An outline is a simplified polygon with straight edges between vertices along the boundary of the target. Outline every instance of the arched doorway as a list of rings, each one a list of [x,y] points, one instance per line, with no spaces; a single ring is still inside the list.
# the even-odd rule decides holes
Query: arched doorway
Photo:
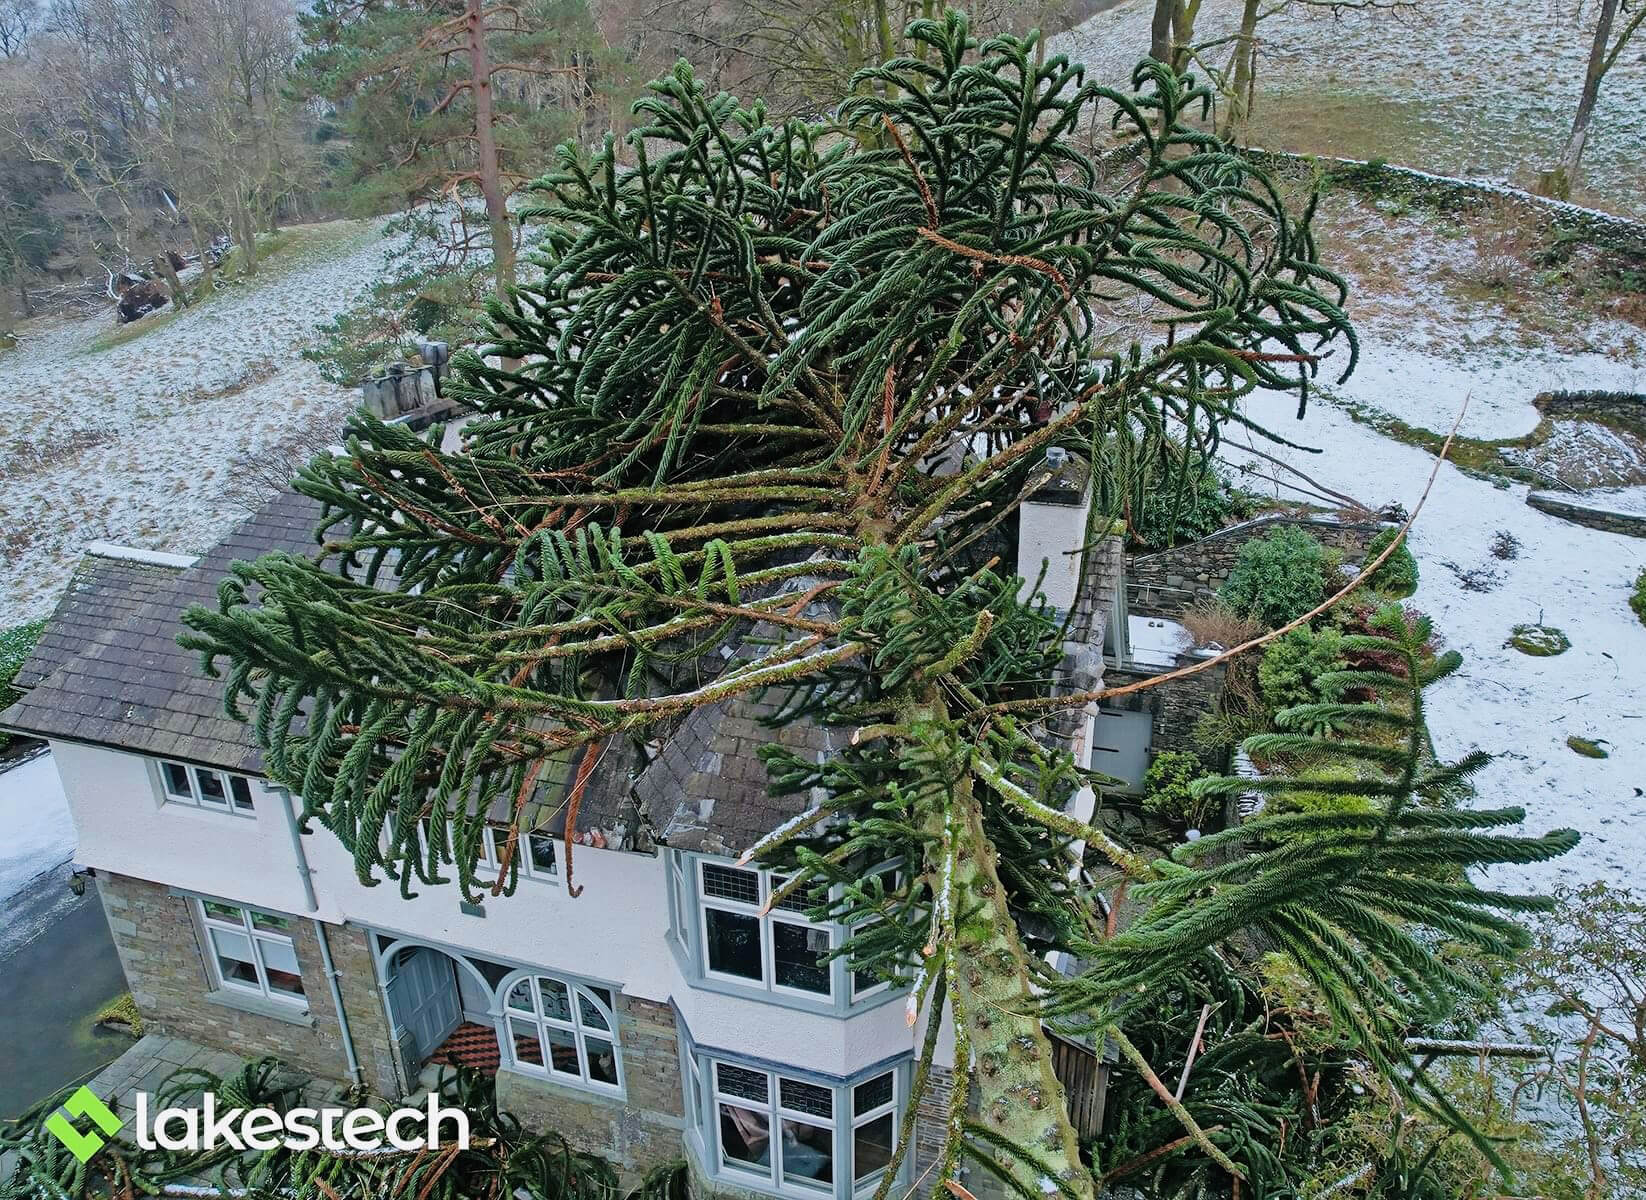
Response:
[[[495,1070],[499,1059],[495,982],[472,960],[411,939],[390,940],[379,936],[378,966],[386,1008],[405,1083],[410,1091],[427,1082],[425,1067],[432,1062]]]

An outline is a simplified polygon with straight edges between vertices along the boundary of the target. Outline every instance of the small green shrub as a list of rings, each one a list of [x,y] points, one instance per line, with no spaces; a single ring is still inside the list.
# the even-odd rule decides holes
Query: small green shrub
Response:
[[[1560,628],[1536,624],[1520,624],[1513,627],[1511,634],[1505,645],[1530,656],[1539,657],[1552,657],[1563,653],[1570,648],[1570,641]]]
[[[1267,647],[1258,671],[1259,688],[1264,701],[1273,712],[1300,705],[1321,702],[1334,702],[1342,698],[1341,687],[1320,685],[1319,678],[1327,673],[1343,669],[1346,664],[1342,653],[1342,635],[1334,628],[1328,627],[1318,631],[1307,628],[1295,630],[1276,640]]]
[[[1646,568],[1635,578],[1634,589],[1629,601],[1631,608],[1642,624],[1646,624]]]
[[[1197,829],[1203,829],[1213,810],[1221,802],[1216,798],[1201,799],[1194,796],[1189,786],[1193,781],[1209,774],[1197,755],[1191,752],[1166,750],[1156,754],[1144,777],[1144,808],[1160,817]]]
[[[1172,520],[1174,504],[1177,500],[1176,480],[1146,489],[1141,506],[1133,513],[1133,532],[1138,542],[1150,547],[1164,547],[1205,537],[1221,528],[1231,518],[1239,515],[1246,501],[1244,494],[1232,491],[1215,471],[1208,470],[1189,481],[1182,498],[1174,528]]]
[[[1603,746],[1604,739],[1589,739],[1574,735],[1567,737],[1567,746],[1576,753],[1585,757],[1596,759],[1605,759],[1609,757],[1609,753]]]
[[[1190,743],[1207,758],[1213,760],[1226,760],[1228,755],[1249,736],[1267,731],[1269,727],[1267,715],[1260,711],[1231,710],[1204,713],[1197,720],[1190,733]]]
[[[33,649],[47,623],[43,619],[0,631],[0,710],[7,708],[21,697],[21,692],[13,686],[15,676]],[[0,731],[0,750],[4,750],[10,743],[10,735]]]
[[[1418,584],[1418,565],[1406,542],[1402,541],[1399,547],[1369,578],[1368,586],[1392,598],[1407,598],[1416,592]],[[1378,533],[1367,546],[1364,562],[1371,562],[1393,542],[1398,530],[1391,528]]]
[[[1325,593],[1329,560],[1320,542],[1303,530],[1289,527],[1276,530],[1264,538],[1247,542],[1240,550],[1234,567],[1219,594],[1233,611],[1258,618],[1271,626],[1283,625],[1319,604]]]

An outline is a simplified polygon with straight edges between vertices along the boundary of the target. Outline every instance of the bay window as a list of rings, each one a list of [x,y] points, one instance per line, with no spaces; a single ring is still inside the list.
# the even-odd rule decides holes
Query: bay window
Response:
[[[836,942],[833,926],[812,922],[804,914],[824,899],[815,889],[804,889],[780,900],[762,915],[771,898],[787,880],[769,871],[701,861],[699,877],[705,972],[713,977],[753,984],[778,992],[829,999],[834,995],[834,972],[828,957]]]
[[[687,1111],[709,1173],[724,1180],[795,1196],[855,1197],[871,1193],[891,1163],[898,1131],[899,1069],[887,1068],[845,1084],[705,1055],[688,1061]],[[698,1079],[700,1070],[708,1084],[707,1113]]]

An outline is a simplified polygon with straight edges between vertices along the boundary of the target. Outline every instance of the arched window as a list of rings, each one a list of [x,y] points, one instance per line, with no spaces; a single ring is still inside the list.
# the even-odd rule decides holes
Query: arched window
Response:
[[[562,1081],[615,1091],[622,1087],[612,992],[604,988],[581,985],[543,975],[524,975],[507,986],[504,1005],[511,1065],[519,1070]]]

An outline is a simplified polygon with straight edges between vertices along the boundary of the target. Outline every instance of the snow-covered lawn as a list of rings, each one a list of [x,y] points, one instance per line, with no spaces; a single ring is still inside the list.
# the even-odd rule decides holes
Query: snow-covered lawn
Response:
[[[0,773],[0,931],[4,931],[12,906],[9,901],[36,876],[72,859],[78,843],[54,760],[46,753]]]
[[[1430,719],[1437,752],[1453,760],[1475,746],[1496,756],[1476,782],[1481,806],[1522,805],[1530,832],[1570,826],[1583,834],[1577,850],[1549,864],[1503,870],[1500,879],[1542,891],[1559,881],[1637,882],[1646,847],[1646,629],[1627,607],[1632,578],[1646,565],[1646,542],[1573,525],[1525,505],[1525,486],[1501,487],[1444,464],[1411,536],[1421,569],[1420,588],[1409,603],[1433,616],[1446,645],[1463,653],[1464,667],[1431,691]],[[1330,404],[1314,403],[1301,425],[1292,420],[1294,400],[1264,396],[1249,404],[1254,418],[1323,451],[1317,455],[1263,447],[1366,502],[1415,504],[1435,463],[1430,453],[1385,438]],[[1479,390],[1479,378],[1466,360],[1433,377],[1426,423],[1446,429],[1465,395]],[[1536,622],[1557,626],[1571,639],[1571,650],[1554,657],[1530,657],[1504,645],[1514,625]],[[1343,392],[1389,408],[1400,382],[1374,372],[1344,385]],[[1496,572],[1500,584],[1486,593],[1468,589],[1446,561],[1464,570],[1485,565]],[[1609,758],[1585,758],[1567,747],[1569,734],[1601,741]],[[1499,561],[1489,549],[1499,531],[1509,531],[1521,544],[1516,558]],[[1238,465],[1241,452],[1229,446],[1224,457]]]
[[[254,280],[164,321],[109,349],[97,350],[93,343],[117,331],[112,312],[90,319],[32,323],[19,348],[0,359],[0,627],[46,614],[85,544],[102,538],[158,550],[203,551],[243,515],[221,499],[230,465],[238,456],[257,453],[304,428],[334,429],[358,397],[323,380],[315,367],[297,356],[320,324],[349,307],[381,268],[385,248],[374,222],[336,222],[287,230],[289,241]]]
[[[1597,7],[1564,0],[1520,0],[1492,5],[1471,0],[1422,0],[1406,9],[1330,12],[1323,6],[1298,5],[1260,24],[1259,91],[1252,130],[1256,138],[1272,135],[1277,146],[1309,152],[1376,157],[1454,175],[1497,177],[1523,184],[1557,159],[1575,109]],[[1615,211],[1646,215],[1646,174],[1639,151],[1646,139],[1646,57],[1637,46],[1621,57],[1603,84],[1584,161],[1587,197]],[[1122,83],[1147,50],[1154,0],[1124,0],[1051,42],[1050,48],[1087,64],[1103,82]],[[1204,0],[1194,33],[1197,44],[1223,37],[1237,30],[1242,0]],[[1213,63],[1222,68],[1232,46],[1213,51]]]

